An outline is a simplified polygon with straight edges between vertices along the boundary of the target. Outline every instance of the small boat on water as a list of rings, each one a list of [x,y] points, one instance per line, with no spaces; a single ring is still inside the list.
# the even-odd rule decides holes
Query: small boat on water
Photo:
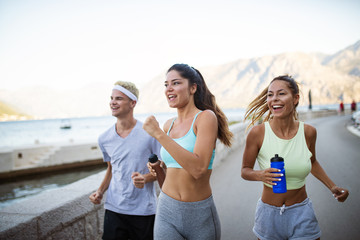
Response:
[[[63,119],[61,122],[60,129],[71,129],[72,125],[71,127],[71,123],[69,119]]]

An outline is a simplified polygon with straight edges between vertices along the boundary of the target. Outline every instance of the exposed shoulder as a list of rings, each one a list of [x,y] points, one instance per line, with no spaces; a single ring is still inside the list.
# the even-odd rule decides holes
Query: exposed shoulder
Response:
[[[305,136],[307,139],[311,139],[316,138],[317,133],[316,128],[308,124],[305,124],[304,122],[304,128]]]
[[[262,140],[265,133],[265,125],[263,122],[262,124],[253,126],[250,131],[248,135],[248,137],[253,137],[260,138]]]
[[[252,127],[246,138],[246,148],[250,149],[251,148],[257,149],[258,151],[261,147],[263,142],[265,131],[265,126],[262,122],[262,124],[258,125]]]
[[[218,129],[218,121],[216,116],[214,112],[210,110],[203,110],[197,117],[195,121],[193,126],[193,130],[196,136],[198,135],[198,131],[201,131],[206,137],[208,133],[210,137],[210,135],[215,137],[217,135]]]
[[[199,120],[200,118],[203,119],[201,118],[210,119],[208,118],[213,119],[217,119],[216,114],[211,110],[205,110],[201,112],[198,116]]]
[[[175,118],[170,118],[172,119],[168,119],[164,124],[163,126],[163,130],[166,134],[167,133],[169,129],[171,124]]]
[[[198,125],[204,127],[213,127],[217,125],[218,123],[217,118],[215,114],[212,110],[205,110],[200,113],[195,121],[195,127],[196,129]],[[202,122],[201,123],[201,124],[198,123]]]

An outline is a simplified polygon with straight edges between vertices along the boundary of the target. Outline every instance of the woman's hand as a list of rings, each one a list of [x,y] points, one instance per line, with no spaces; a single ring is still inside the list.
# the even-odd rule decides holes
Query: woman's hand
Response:
[[[147,166],[151,175],[156,177],[156,172],[152,167],[153,164],[149,162],[148,161]]]
[[[140,188],[140,189],[144,188],[145,182],[145,177],[141,174],[138,172],[134,172],[131,177],[133,181],[133,183],[136,188]]]
[[[156,172],[152,167],[155,163],[154,164],[149,162],[148,161],[147,166],[151,175],[156,177]],[[166,165],[163,161],[159,160],[160,162],[160,167],[164,169],[165,173],[167,168]]]
[[[162,132],[162,131],[159,126],[159,124],[155,117],[153,116],[148,116],[143,124],[143,129],[151,136],[155,138],[157,133]]]
[[[335,186],[331,188],[331,192],[332,192],[334,197],[340,202],[344,202],[347,198],[349,195],[349,191],[346,189],[336,186]]]
[[[277,184],[272,181],[278,181],[282,180],[279,178],[284,174],[278,173],[275,172],[280,172],[280,170],[275,168],[268,168],[258,172],[260,173],[258,174],[261,181],[267,184],[274,185],[276,185]]]

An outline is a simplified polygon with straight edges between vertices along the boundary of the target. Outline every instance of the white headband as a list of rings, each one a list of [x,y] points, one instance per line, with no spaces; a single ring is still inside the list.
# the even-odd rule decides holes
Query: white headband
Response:
[[[136,101],[138,101],[137,97],[135,95],[125,88],[119,85],[115,85],[113,89],[121,91],[123,93],[128,96],[131,100]]]

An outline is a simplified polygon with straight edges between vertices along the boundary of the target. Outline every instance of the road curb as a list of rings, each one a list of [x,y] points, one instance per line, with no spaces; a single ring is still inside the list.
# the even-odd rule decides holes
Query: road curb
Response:
[[[360,137],[360,128],[356,128],[356,127],[352,125],[348,125],[347,127],[348,131],[357,136]]]

